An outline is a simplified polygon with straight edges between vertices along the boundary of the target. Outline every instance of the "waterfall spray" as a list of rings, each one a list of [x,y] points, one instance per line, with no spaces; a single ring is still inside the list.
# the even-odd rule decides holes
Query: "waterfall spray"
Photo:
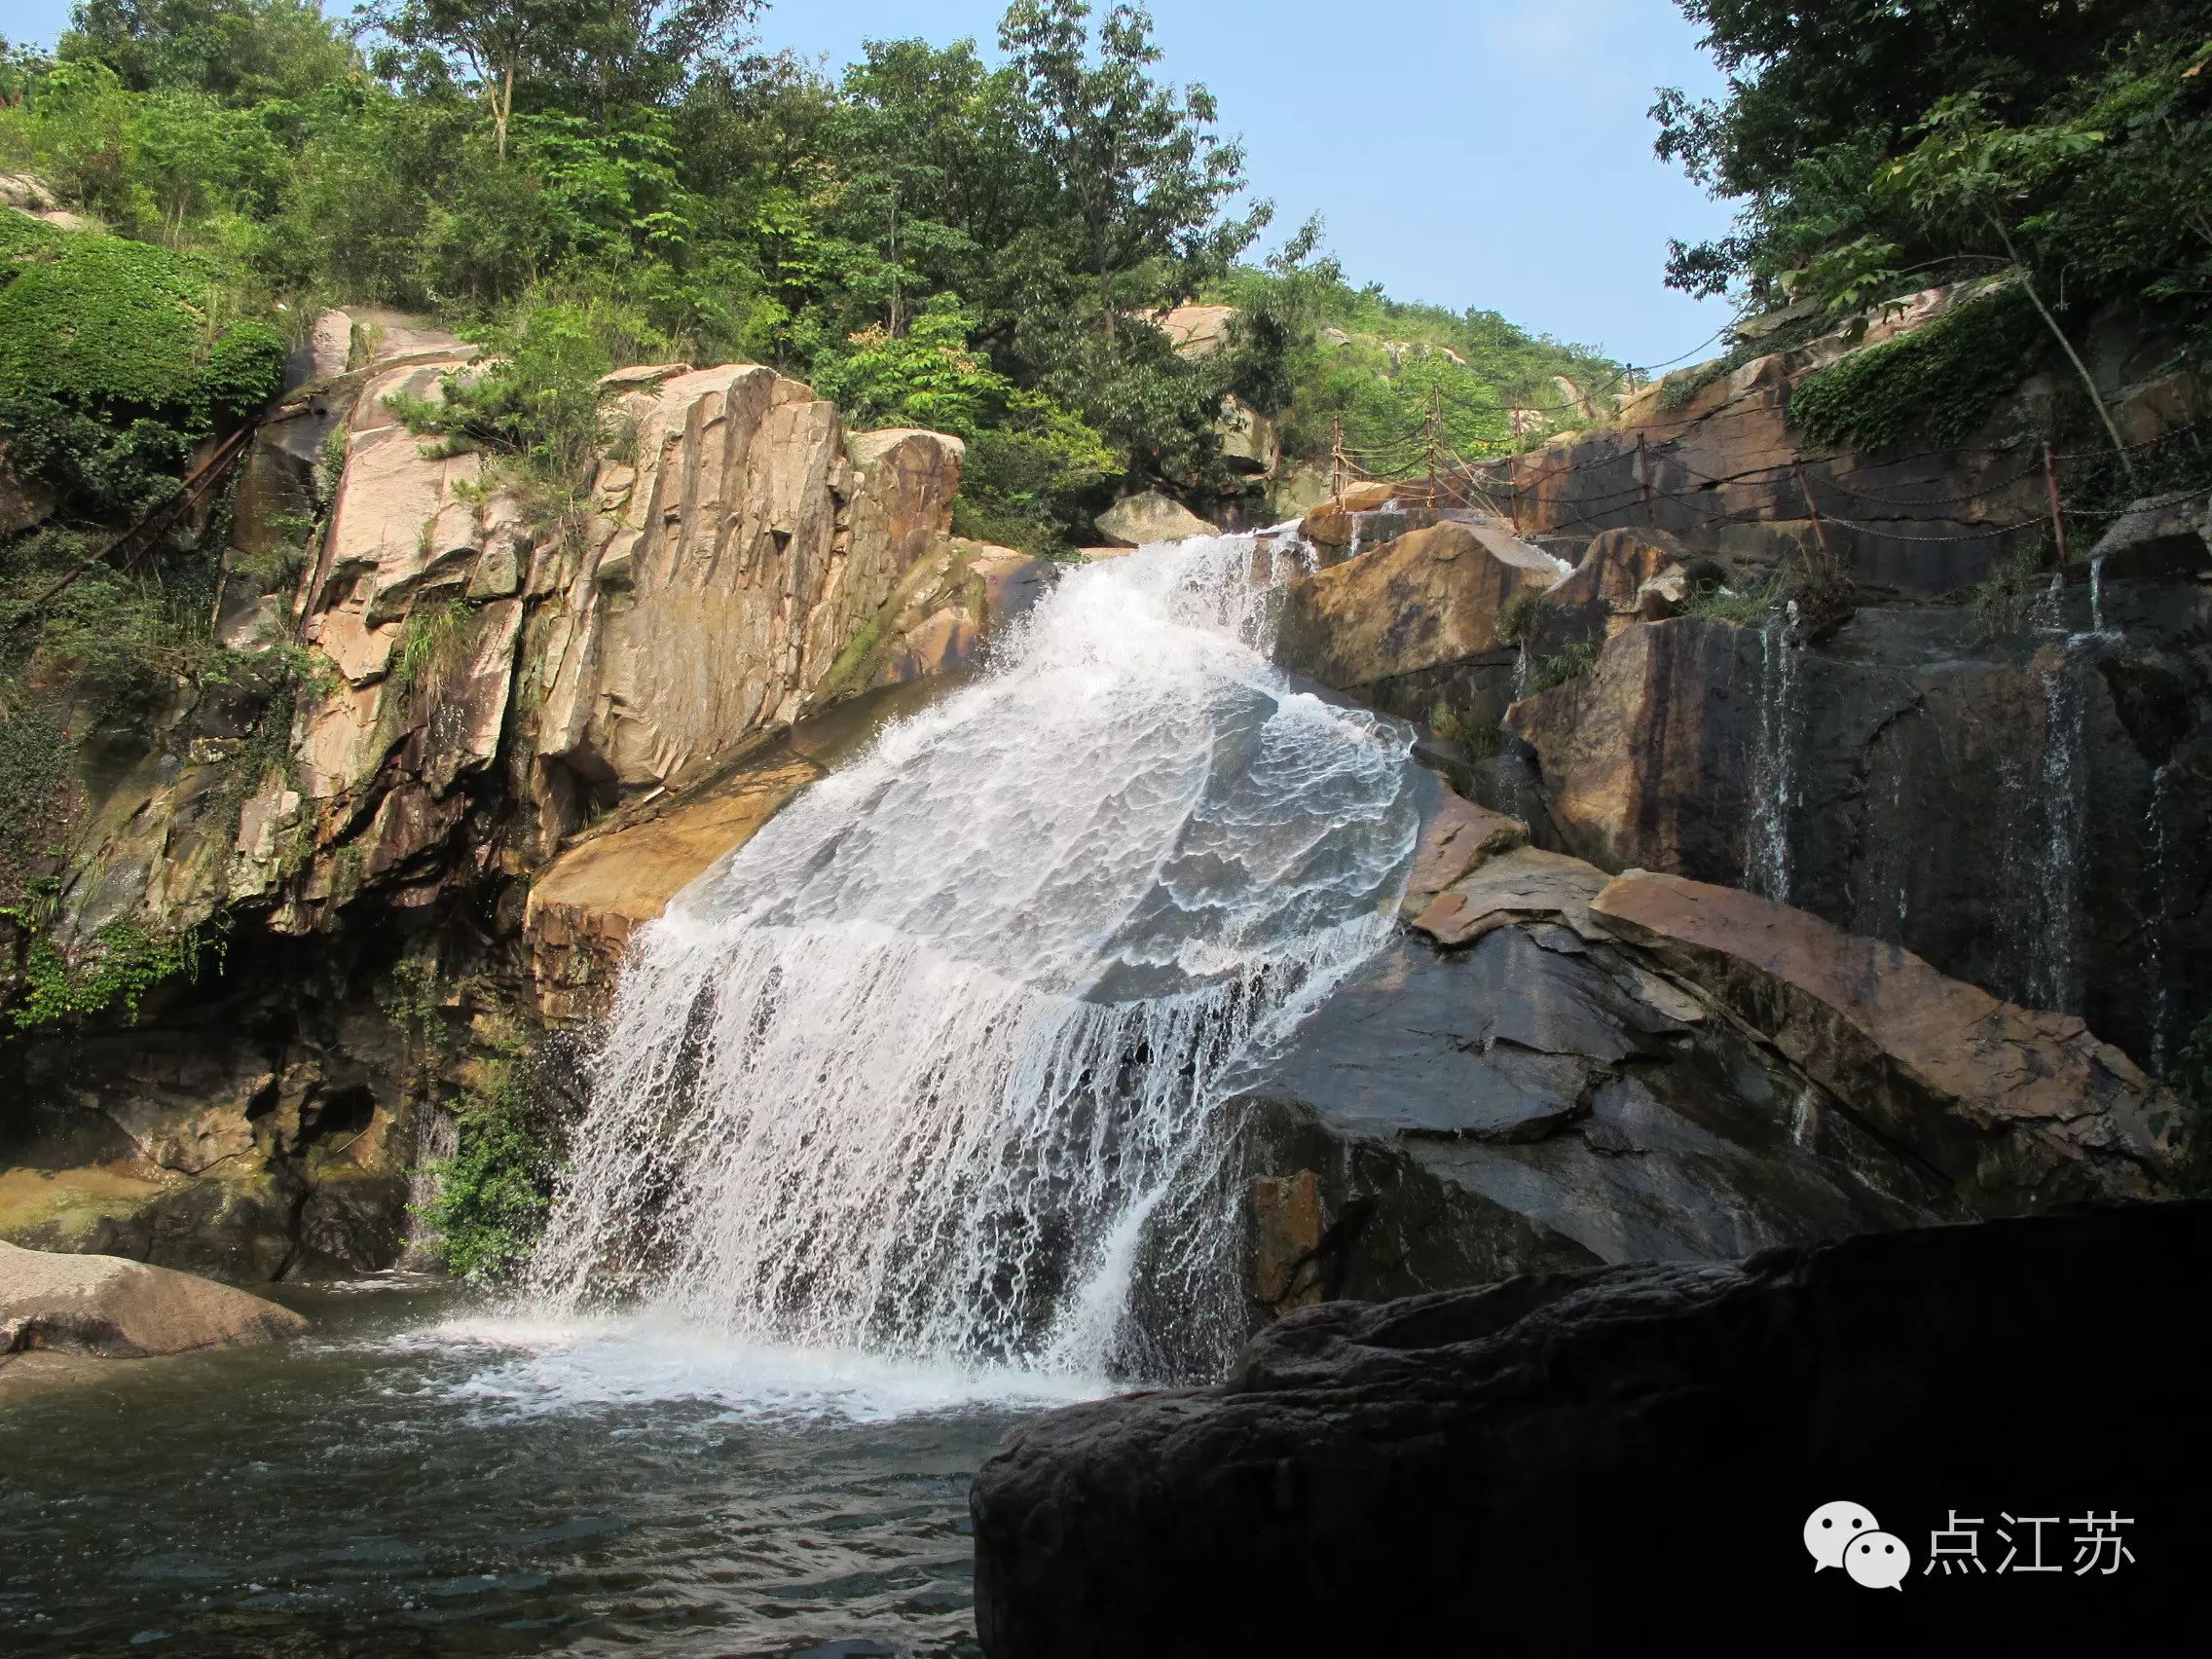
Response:
[[[1151,1377],[1198,1374],[1221,1362],[1238,1324],[1219,1105],[1245,1066],[1389,933],[1418,830],[1406,726],[1302,692],[1265,659],[1274,586],[1292,543],[1231,535],[1159,547],[1070,573],[1006,643],[994,672],[881,737],[869,754],[809,789],[635,939],[564,1189],[534,1268],[536,1292],[558,1309],[619,1299],[749,1338],[950,1360]]]

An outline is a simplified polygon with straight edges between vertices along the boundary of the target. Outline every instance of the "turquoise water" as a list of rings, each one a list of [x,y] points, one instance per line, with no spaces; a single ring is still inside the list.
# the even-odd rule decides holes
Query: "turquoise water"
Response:
[[[108,1365],[81,1382],[40,1382],[0,1393],[0,1649],[10,1653],[379,1654],[961,1655],[975,1653],[967,1491],[975,1469],[1008,1428],[1054,1401],[1095,1391],[1058,1380],[936,1372],[848,1355],[764,1350],[633,1322],[544,1324],[507,1317],[452,1290],[387,1281],[378,1288],[282,1292],[315,1326],[292,1345]]]

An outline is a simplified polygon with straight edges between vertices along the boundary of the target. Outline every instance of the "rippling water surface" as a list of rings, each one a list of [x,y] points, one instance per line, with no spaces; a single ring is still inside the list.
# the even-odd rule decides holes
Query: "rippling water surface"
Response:
[[[1106,1385],[768,1349],[621,1320],[552,1323],[507,1318],[453,1291],[390,1284],[379,1289],[284,1292],[315,1332],[287,1346],[106,1365],[85,1382],[37,1382],[0,1392],[0,1651],[330,1654],[612,1653],[839,1656],[975,1653],[967,1492],[974,1471],[1004,1433],[1030,1414]]]

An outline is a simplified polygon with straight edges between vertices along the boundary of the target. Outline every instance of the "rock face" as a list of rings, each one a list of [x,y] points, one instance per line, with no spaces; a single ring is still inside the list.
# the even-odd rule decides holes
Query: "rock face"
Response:
[[[2039,1513],[2077,1517],[2124,1490],[2129,1529],[2173,1541],[2165,1563],[2131,1545],[2128,1606],[2194,1606],[2194,1565],[2212,1536],[2199,1497],[2212,1463],[2199,1437],[2125,1433],[2096,1408],[2130,1379],[2187,1375],[2195,1334],[2173,1316],[2171,1287],[2212,1272],[2212,1209],[2198,1203],[1916,1231],[1770,1252],[1737,1264],[1630,1266],[1531,1276],[1406,1302],[1303,1308],[1261,1335],[1219,1387],[1139,1394],[1066,1408],[1015,1431],[980,1470],[974,1489],[978,1635],[991,1659],[1082,1659],[1088,1655],[1337,1654],[1369,1650],[1380,1629],[1397,1648],[1453,1652],[1484,1640],[1526,1651],[1632,1650],[1655,1630],[1697,1629],[1723,1641],[1780,1628],[1834,1633],[1835,1650],[1863,1650],[1858,1621],[1894,1631],[1892,1604],[1808,1558],[1801,1531],[1810,1511],[1839,1497],[1864,1504],[1912,1556],[1906,1595],[1915,1631],[2025,1637],[2030,1651],[2060,1630],[2091,1639],[2112,1615],[2103,1598],[2001,1596],[1994,1559],[1961,1585],[1926,1574],[1931,1537],[1954,1510],[1979,1518],[1978,1550],[2001,1560],[2000,1499],[2033,1478]],[[2041,1558],[2072,1573],[2078,1523]],[[2095,1575],[2051,1581],[2052,1589],[2095,1589]]]
[[[34,1350],[76,1350],[106,1357],[142,1357],[288,1338],[307,1329],[306,1319],[257,1296],[188,1274],[107,1256],[46,1253],[0,1242],[0,1358]]]
[[[1122,499],[1094,521],[1101,535],[1111,542],[1131,548],[1219,533],[1217,527],[1155,489]]]
[[[1732,889],[1634,870],[1612,881],[1589,903],[1590,916],[1612,934],[1643,948],[1666,969],[1705,989],[1885,1137],[1911,1149],[1983,1209],[2039,1207],[2059,1201],[2149,1196],[2157,1168],[2171,1155],[2172,1102],[2160,1102],[2138,1067],[2119,1051],[2094,1039],[2077,1016],[2023,1010],[1939,973],[1900,947],[1847,935],[1812,915]]]
[[[2013,1008],[1898,950],[1745,893],[1637,872],[1614,879],[1583,861],[1521,844],[1520,826],[1440,791],[1428,812],[1407,895],[1408,934],[1353,973],[1300,1027],[1230,1110],[1248,1191],[1246,1290],[1255,1321],[1309,1300],[1405,1295],[1557,1268],[1637,1260],[1709,1260],[1827,1236],[2156,1194],[2173,1156],[2173,1099],[2074,1018]]]
[[[405,1237],[409,1171],[440,1151],[437,1109],[469,1076],[471,1047],[523,1020],[588,1018],[626,931],[813,773],[806,759],[723,796],[688,794],[798,721],[865,692],[959,669],[1041,588],[1047,569],[1027,557],[946,535],[963,455],[959,440],[914,429],[846,435],[834,407],[764,367],[645,365],[608,376],[610,445],[577,512],[549,516],[507,488],[480,455],[428,443],[402,424],[394,398],[437,399],[445,376],[468,373],[465,346],[394,314],[364,313],[319,324],[289,400],[264,424],[240,475],[216,629],[239,662],[226,683],[181,693],[153,722],[153,744],[110,755],[88,743],[54,943],[71,958],[96,962],[112,937],[227,936],[226,973],[163,987],[133,1029],[10,1045],[0,1055],[0,1089],[24,1103],[0,1119],[0,1236],[60,1248],[115,1252],[244,1281],[391,1265]],[[593,821],[638,830],[617,861],[585,848],[534,909],[529,885]]]
[[[1722,375],[1707,364],[1683,370],[1631,398],[1603,431],[1560,433],[1540,448],[1480,468],[1478,482],[1521,532],[1571,551],[1599,532],[1628,527],[1665,531],[1727,566],[1738,587],[1751,587],[1816,547],[1813,510],[1850,576],[1867,588],[1935,598],[1977,583],[2045,535],[2048,506],[2038,451],[2017,436],[2039,421],[2057,388],[2046,379],[2032,380],[1979,430],[1945,452],[1912,441],[1886,453],[1832,452],[1805,440],[1789,424],[1790,398],[1808,377],[1854,350],[1872,347],[1940,318],[1972,293],[1945,286],[1870,313],[1860,337],[1843,330],[1742,362]],[[2129,443],[2150,441],[2201,420],[2202,394],[2194,381],[2164,371],[2168,350],[2155,341],[2114,340],[2095,364],[2110,405]]]
[[[1501,620],[1521,593],[1535,598],[1560,579],[1559,566],[1549,557],[1488,521],[1437,523],[1294,581],[1286,590],[1274,652],[1278,663],[1387,711],[1420,719],[1442,706],[1461,722],[1493,727],[1510,699],[1516,652],[1500,631]]]
[[[1625,529],[1604,532],[1593,539],[1575,569],[1542,595],[1522,625],[1530,651],[1544,659],[1576,645],[1603,643],[1640,622],[1656,620],[1677,613],[1691,594],[1725,581],[1723,569],[1663,531]]]
[[[2200,583],[2121,579],[2108,575],[2098,593],[2103,630],[2094,630],[2086,582],[2045,600],[2054,618],[1995,632],[1972,608],[1868,607],[1819,645],[1801,645],[1774,620],[1756,628],[1688,617],[1626,629],[1606,645],[1590,673],[1514,706],[1505,724],[1535,757],[1552,844],[1614,870],[1638,866],[1750,888],[1911,952],[2011,1002],[2074,1014],[2155,1071],[2170,1061],[2212,995],[2212,591]]]

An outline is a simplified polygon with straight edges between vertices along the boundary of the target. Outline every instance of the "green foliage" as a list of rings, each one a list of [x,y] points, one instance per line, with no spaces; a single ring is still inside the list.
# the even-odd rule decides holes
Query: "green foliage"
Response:
[[[1509,596],[1499,610],[1496,627],[1496,636],[1500,644],[1518,644],[1527,637],[1540,601],[1540,591],[1530,587],[1519,587]]]
[[[133,515],[172,489],[193,442],[244,421],[272,397],[281,382],[286,342],[271,325],[253,318],[226,318],[229,303],[213,267],[191,256],[101,235],[55,231],[11,212],[0,226],[0,426],[14,468],[55,489],[63,508],[112,520]]]
[[[1043,393],[1017,387],[968,343],[973,320],[954,294],[931,299],[903,338],[874,327],[853,337],[845,354],[827,357],[816,377],[817,390],[836,401],[854,428],[911,425],[951,432],[969,445],[954,529],[960,534],[1039,552],[1059,544],[1058,526],[1075,516],[1088,495],[1123,467],[1124,461],[1083,419]]]
[[[1547,691],[1589,674],[1596,666],[1601,649],[1596,643],[1584,641],[1573,644],[1538,664],[1533,679],[1533,691],[1540,692]]]
[[[1960,304],[1933,323],[1886,343],[1859,350],[1807,378],[1790,398],[1789,421],[1809,439],[1818,444],[1878,450],[1918,438],[1941,446],[1962,441],[1986,420],[1999,399],[2018,386],[2046,336],[2036,311],[2015,283]]]
[[[212,954],[219,970],[226,947],[221,937],[198,926],[169,932],[150,931],[133,922],[114,922],[101,929],[86,946],[64,947],[36,926],[31,915],[19,908],[5,912],[24,941],[18,968],[18,995],[5,1013],[18,1034],[105,1014],[119,1007],[127,1020],[135,1022],[142,1000],[151,990],[176,977],[196,978],[203,959]]]
[[[423,1213],[438,1234],[430,1248],[449,1272],[477,1284],[507,1279],[525,1264],[543,1229],[564,1143],[564,1126],[536,1074],[536,1056],[518,1035],[499,1039],[489,1058],[477,1062],[475,1080],[454,1103],[458,1138],[456,1154],[430,1167],[441,1183],[438,1195]]]
[[[1973,589],[1969,602],[1974,614],[1976,639],[1993,643],[2017,636],[2033,620],[2048,592],[2047,548],[2041,543],[2018,549],[2010,559],[1996,567],[1988,577]]]
[[[415,687],[435,682],[456,663],[462,649],[473,609],[459,597],[422,603],[411,611],[392,655],[389,677],[394,701],[405,698]]]
[[[1751,626],[1759,623],[1781,599],[1780,583],[1769,583],[1738,592],[1718,582],[1709,580],[1699,584],[1684,607],[1682,615],[1719,621],[1738,626]]]

